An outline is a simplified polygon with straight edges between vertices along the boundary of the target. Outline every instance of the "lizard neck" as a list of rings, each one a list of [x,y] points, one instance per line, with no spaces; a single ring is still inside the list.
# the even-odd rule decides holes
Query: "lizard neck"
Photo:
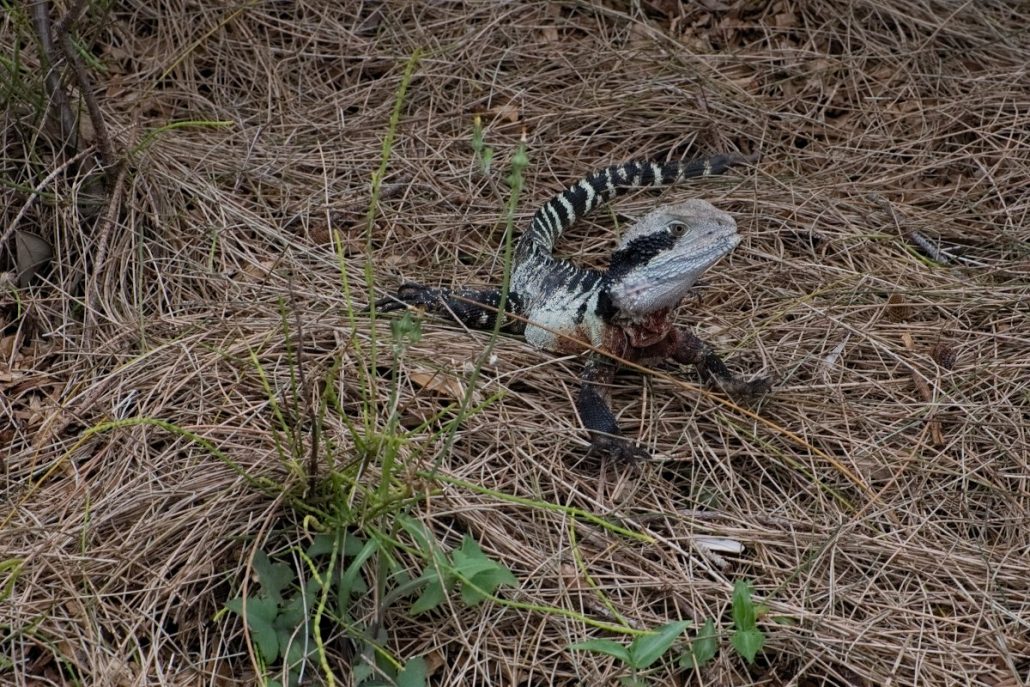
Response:
[[[631,346],[636,347],[643,347],[652,345],[664,339],[673,328],[671,318],[672,308],[662,308],[646,313],[632,313],[618,309],[612,300],[608,288],[602,288],[598,296],[597,315],[610,327],[621,329],[625,334]]]

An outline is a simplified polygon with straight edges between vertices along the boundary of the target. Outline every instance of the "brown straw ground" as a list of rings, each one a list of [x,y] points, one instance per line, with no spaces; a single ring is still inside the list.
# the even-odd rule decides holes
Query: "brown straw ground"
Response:
[[[434,612],[412,616],[407,600],[384,607],[375,591],[352,600],[350,628],[323,619],[324,661],[308,665],[303,684],[351,684],[363,627],[381,628],[383,646],[400,661],[427,656],[432,685],[608,685],[630,673],[614,658],[567,648],[589,638],[629,639],[596,623],[647,630],[674,620],[716,620],[721,652],[697,672],[660,661],[639,676],[649,684],[1020,685],[1030,680],[1030,14],[1023,2],[962,3],[945,0],[493,3],[403,2],[191,3],[169,0],[89,5],[77,35],[91,55],[97,98],[115,147],[127,160],[117,208],[90,212],[78,164],[56,176],[19,222],[54,246],[55,261],[31,289],[4,290],[0,367],[3,500],[0,507],[0,684],[227,685],[259,682],[254,634],[223,604],[246,587],[254,594],[253,556],[261,550],[308,572],[298,555],[320,528],[302,507],[312,436],[318,436],[319,476],[348,475],[357,532],[386,527],[387,515],[361,510],[385,468],[367,437],[400,436],[396,470],[413,496],[400,507],[449,551],[468,533],[518,580],[473,608],[454,595]],[[613,400],[622,427],[661,460],[628,465],[591,457],[573,407],[580,365],[503,336],[483,364],[471,394],[485,405],[444,431],[491,336],[425,317],[419,341],[396,348],[387,318],[364,315],[371,273],[377,298],[407,279],[442,285],[499,282],[510,163],[523,136],[529,157],[516,225],[553,193],[592,169],[627,159],[761,151],[760,164],[660,194],[640,192],[576,225],[559,249],[581,263],[602,267],[620,226],[657,204],[699,195],[735,214],[745,240],[678,314],[746,374],[774,374],[778,386],[752,414],[699,387],[692,369],[620,374]],[[39,128],[39,110],[24,102],[4,114],[4,232],[41,180],[64,161]],[[730,647],[733,581],[752,583],[766,645],[752,666]],[[0,19],[4,54],[19,55],[5,79],[42,79],[30,22],[13,10]],[[371,189],[407,66],[417,52],[370,226]],[[470,143],[477,116],[495,156],[486,173]],[[743,551],[715,554],[703,537],[735,540]],[[595,515],[643,537],[617,532],[567,508]],[[396,559],[417,575],[423,562],[409,552]],[[310,411],[333,397],[316,433]]]

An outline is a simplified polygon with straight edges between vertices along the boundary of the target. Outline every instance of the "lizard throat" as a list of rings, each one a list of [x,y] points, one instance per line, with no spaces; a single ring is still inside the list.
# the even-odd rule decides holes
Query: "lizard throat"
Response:
[[[653,345],[664,339],[672,329],[672,323],[670,317],[670,309],[662,309],[648,314],[617,322],[627,337],[631,346],[640,348]]]

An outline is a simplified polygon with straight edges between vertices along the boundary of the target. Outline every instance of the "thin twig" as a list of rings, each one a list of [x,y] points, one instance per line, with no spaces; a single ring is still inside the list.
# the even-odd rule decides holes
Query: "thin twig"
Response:
[[[110,236],[114,227],[120,207],[120,202],[123,192],[126,173],[124,166],[119,166],[103,221],[100,226],[97,241],[96,256],[93,263],[91,284],[93,288],[87,290],[87,305],[84,316],[86,324],[84,328],[85,338],[88,344],[91,340],[96,327],[96,320],[94,307],[97,285],[97,281],[106,261]]]
[[[41,61],[46,71],[45,81],[52,104],[47,110],[47,115],[67,149],[74,152],[77,148],[77,136],[76,119],[58,73],[55,67],[58,61],[50,29],[50,8],[48,0],[37,0],[33,5],[32,17],[40,43]]]
[[[76,80],[96,135],[98,149],[108,177],[115,173],[117,161],[106,126],[103,115],[96,100],[91,79],[75,48],[70,31],[76,22],[85,4],[83,0],[77,0],[76,4],[54,25],[53,31]]]

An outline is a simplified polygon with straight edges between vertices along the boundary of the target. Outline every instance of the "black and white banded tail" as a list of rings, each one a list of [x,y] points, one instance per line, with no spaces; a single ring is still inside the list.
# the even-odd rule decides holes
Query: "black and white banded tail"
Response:
[[[721,174],[730,167],[756,161],[757,157],[735,154],[721,154],[706,158],[666,163],[643,161],[633,161],[600,170],[582,179],[554,197],[536,211],[529,230],[519,241],[523,249],[538,248],[550,253],[563,232],[596,207],[628,190],[646,187],[660,187],[676,184],[690,178]]]

